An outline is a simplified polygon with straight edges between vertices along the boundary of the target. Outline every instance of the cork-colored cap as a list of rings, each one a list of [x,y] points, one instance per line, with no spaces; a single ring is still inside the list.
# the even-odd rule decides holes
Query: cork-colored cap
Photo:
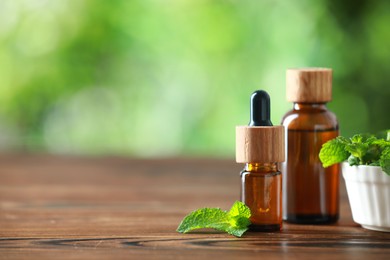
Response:
[[[258,163],[281,162],[285,161],[285,149],[284,126],[236,126],[236,162],[241,163]]]
[[[331,101],[332,97],[332,69],[326,68],[303,68],[301,69],[288,69],[286,75],[286,84],[287,88],[286,95],[288,101],[293,102],[327,102]]]

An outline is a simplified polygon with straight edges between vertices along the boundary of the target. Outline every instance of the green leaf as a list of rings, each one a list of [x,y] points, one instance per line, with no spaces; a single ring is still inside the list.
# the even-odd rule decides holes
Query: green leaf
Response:
[[[359,159],[355,157],[352,155],[350,157],[349,155],[348,162],[350,166],[359,165]]]
[[[381,166],[383,170],[390,175],[390,130],[387,130],[387,140],[385,140],[384,132],[376,136],[368,134],[358,134],[349,139],[349,140],[343,137],[338,137],[325,143],[322,148],[319,155],[321,161],[324,167],[327,167],[336,163],[342,162],[348,158],[348,161],[351,166],[356,165],[360,165]]]
[[[363,135],[361,134],[357,134],[355,135],[351,138],[350,139],[352,143],[362,143],[363,141]]]
[[[373,162],[367,165],[372,166],[380,166],[380,165],[379,161],[374,161],[376,162]],[[352,165],[351,164],[351,166],[352,166]]]
[[[390,175],[390,147],[388,148],[387,148],[383,151],[379,161],[379,164],[384,172],[389,175]]]
[[[346,149],[347,151],[351,152],[351,154],[357,158],[359,158],[359,164],[371,165],[375,165],[375,161],[377,163],[381,156],[383,150],[387,148],[390,148],[390,142],[383,139],[377,139],[377,137],[373,136],[368,136],[365,140],[363,137],[362,143],[353,143],[347,146]]]
[[[344,161],[348,159],[349,154],[345,149],[349,142],[346,138],[342,137],[338,137],[329,141],[324,144],[323,145],[320,151],[319,157],[323,165],[323,167],[328,167],[334,164],[339,163]]]
[[[390,141],[389,141],[382,139],[378,139],[374,141],[370,144],[372,145],[376,145],[379,146],[380,149],[384,149],[388,147],[390,147]]]
[[[358,158],[361,164],[364,164],[363,157],[367,152],[368,148],[368,144],[362,143],[353,143],[346,146],[345,149],[347,151],[352,155],[357,158]]]
[[[190,213],[184,218],[177,229],[178,232],[182,233],[186,233],[193,230],[203,228],[211,228],[226,232],[235,236],[240,237],[248,230],[248,226],[251,224],[249,219],[251,215],[250,210],[243,202],[236,201],[233,205],[229,212],[223,211],[218,208],[205,208],[199,209]]]
[[[227,232],[231,234],[236,236],[241,237],[244,232],[248,229],[248,227],[251,223],[249,219],[251,215],[250,209],[244,203],[237,201],[233,204],[233,205],[228,214],[229,214],[229,222],[231,226],[229,227]]]
[[[223,231],[224,229],[228,227],[229,223],[228,218],[229,218],[227,212],[222,210],[218,208],[203,208],[192,212],[183,219],[177,230],[178,232],[185,233],[195,229],[206,228],[213,228],[218,229]]]
[[[251,216],[251,212],[249,208],[243,203],[239,201],[236,201],[233,205],[229,212],[230,216],[235,217],[235,216],[239,216],[248,218]]]
[[[362,159],[363,163],[365,164],[369,164],[375,161],[379,160],[382,150],[380,146],[376,144],[370,143],[372,144],[368,144],[368,147],[365,154]]]

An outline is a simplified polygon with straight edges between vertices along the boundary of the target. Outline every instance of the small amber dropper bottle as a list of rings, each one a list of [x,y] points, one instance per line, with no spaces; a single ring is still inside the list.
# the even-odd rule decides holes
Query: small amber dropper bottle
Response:
[[[251,210],[251,223],[250,230],[255,231],[279,231],[282,227],[282,177],[281,173],[278,169],[278,162],[284,162],[284,126],[273,126],[270,119],[270,99],[268,93],[261,90],[253,93],[251,97],[251,118],[248,126],[236,126],[236,161],[239,163],[246,163],[245,167],[241,174],[241,201],[245,203]]]

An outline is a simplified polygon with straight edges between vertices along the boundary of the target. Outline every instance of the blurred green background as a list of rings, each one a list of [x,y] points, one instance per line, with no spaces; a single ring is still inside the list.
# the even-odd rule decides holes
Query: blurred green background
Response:
[[[285,69],[291,67],[321,66],[334,68],[334,99],[328,106],[338,115],[343,135],[369,131],[376,132],[390,127],[390,1],[280,0],[100,0],[0,0],[0,149],[4,151],[20,151],[87,154],[122,154],[136,156],[234,156],[235,125],[247,124],[249,115],[249,96],[255,89],[265,89],[270,93],[272,100],[272,119],[275,125],[280,123],[281,117],[292,105],[285,101]]]

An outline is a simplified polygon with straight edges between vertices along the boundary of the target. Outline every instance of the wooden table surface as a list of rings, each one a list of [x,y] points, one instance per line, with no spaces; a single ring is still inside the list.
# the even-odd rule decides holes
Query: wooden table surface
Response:
[[[273,233],[247,233],[240,239],[220,232],[206,231],[187,234],[178,234],[175,230],[183,217],[192,210],[202,207],[220,207],[228,210],[239,194],[239,172],[242,166],[236,164],[234,160],[178,159],[140,160],[112,157],[90,158],[53,156],[45,155],[0,155],[0,259],[149,259],[197,259],[203,257],[218,257],[226,259],[245,259],[249,258],[278,259],[390,259],[390,233],[375,232],[363,229],[352,221],[343,181],[341,185],[341,217],[338,223],[333,225],[300,225],[284,224],[283,232]]]

